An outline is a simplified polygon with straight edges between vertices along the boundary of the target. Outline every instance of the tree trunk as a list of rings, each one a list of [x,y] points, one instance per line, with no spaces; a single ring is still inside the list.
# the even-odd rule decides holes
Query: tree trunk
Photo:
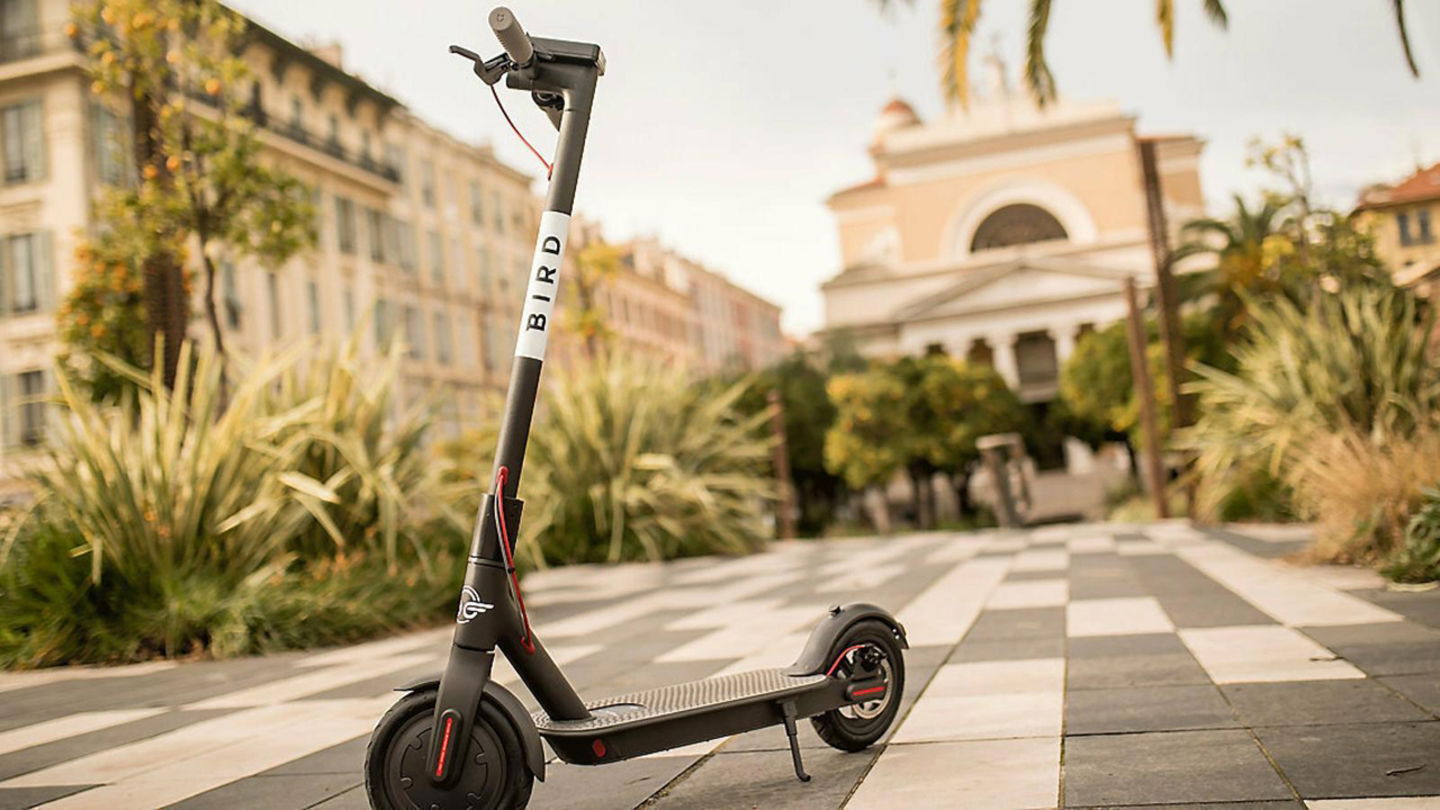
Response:
[[[950,477],[951,484],[955,494],[958,514],[961,520],[974,514],[974,507],[970,496],[969,489],[972,473],[968,467],[964,472],[952,473]]]
[[[1133,480],[1137,482],[1141,481],[1139,462],[1135,447],[1131,438],[1126,433],[1123,442],[1127,455],[1129,464],[1130,474]]]
[[[217,354],[222,357],[226,354],[221,324],[217,309],[215,297],[215,290],[216,268],[212,257],[207,254],[205,240],[202,236],[200,243],[200,252],[203,259],[205,270],[205,280],[204,301],[206,316],[211,328],[213,341]]]
[[[161,247],[142,261],[142,272],[147,329],[152,354],[157,340],[163,341],[162,357],[157,360],[162,364],[164,384],[173,388],[179,355],[187,327],[189,303],[184,287],[183,271],[173,254]],[[160,100],[146,94],[131,103],[134,161],[139,183],[144,184],[146,168],[152,168],[160,179],[168,175],[158,137],[155,110]],[[157,359],[151,356],[152,369]],[[161,245],[167,234],[161,234]]]

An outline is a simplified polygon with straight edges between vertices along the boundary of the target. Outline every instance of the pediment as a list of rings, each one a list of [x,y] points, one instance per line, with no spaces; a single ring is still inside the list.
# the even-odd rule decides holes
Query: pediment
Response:
[[[1063,261],[1023,259],[1001,265],[958,271],[956,283],[933,294],[906,303],[892,316],[896,321],[962,315],[971,312],[1023,307],[1029,304],[1115,293],[1132,271]]]

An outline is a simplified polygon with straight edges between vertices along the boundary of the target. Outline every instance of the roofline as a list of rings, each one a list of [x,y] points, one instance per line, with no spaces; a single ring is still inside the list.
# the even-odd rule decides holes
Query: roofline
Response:
[[[261,43],[302,64],[314,72],[345,87],[351,92],[362,94],[381,107],[383,114],[404,106],[399,100],[359,77],[328,61],[257,21],[252,16],[235,9],[230,9],[247,22],[247,34],[251,36],[253,41]]]

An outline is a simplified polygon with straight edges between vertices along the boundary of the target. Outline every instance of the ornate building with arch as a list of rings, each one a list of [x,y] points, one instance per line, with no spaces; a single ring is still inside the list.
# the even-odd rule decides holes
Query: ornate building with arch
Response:
[[[822,285],[826,334],[847,333],[866,356],[890,356],[938,351],[993,364],[1027,403],[1043,410],[1058,392],[1058,370],[1082,333],[1125,317],[1122,283],[1128,275],[1147,287],[1153,277],[1135,119],[1112,104],[1055,103],[1042,111],[1024,100],[1002,96],[940,121],[925,124],[905,101],[894,98],[878,116],[869,149],[876,172],[871,180],[838,191],[826,201],[837,222],[842,271]],[[1204,212],[1198,165],[1202,142],[1189,134],[1154,138],[1165,207],[1172,228]],[[1065,455],[1072,470],[1089,464],[1088,455],[1073,445]]]

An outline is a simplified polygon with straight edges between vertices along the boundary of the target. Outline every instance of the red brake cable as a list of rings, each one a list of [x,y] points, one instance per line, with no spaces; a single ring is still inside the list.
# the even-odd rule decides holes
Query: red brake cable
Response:
[[[503,116],[515,134],[541,163],[546,169],[547,181],[553,172],[553,164],[545,159],[541,154],[520,131],[507,112],[494,85],[489,85],[493,96]]]
[[[533,654],[536,650],[515,564],[507,524],[504,513],[504,487],[508,479],[508,468],[501,466],[497,471],[494,489],[496,502],[494,508],[495,518],[500,544],[512,590],[517,602],[523,625],[522,646],[527,652]]]

